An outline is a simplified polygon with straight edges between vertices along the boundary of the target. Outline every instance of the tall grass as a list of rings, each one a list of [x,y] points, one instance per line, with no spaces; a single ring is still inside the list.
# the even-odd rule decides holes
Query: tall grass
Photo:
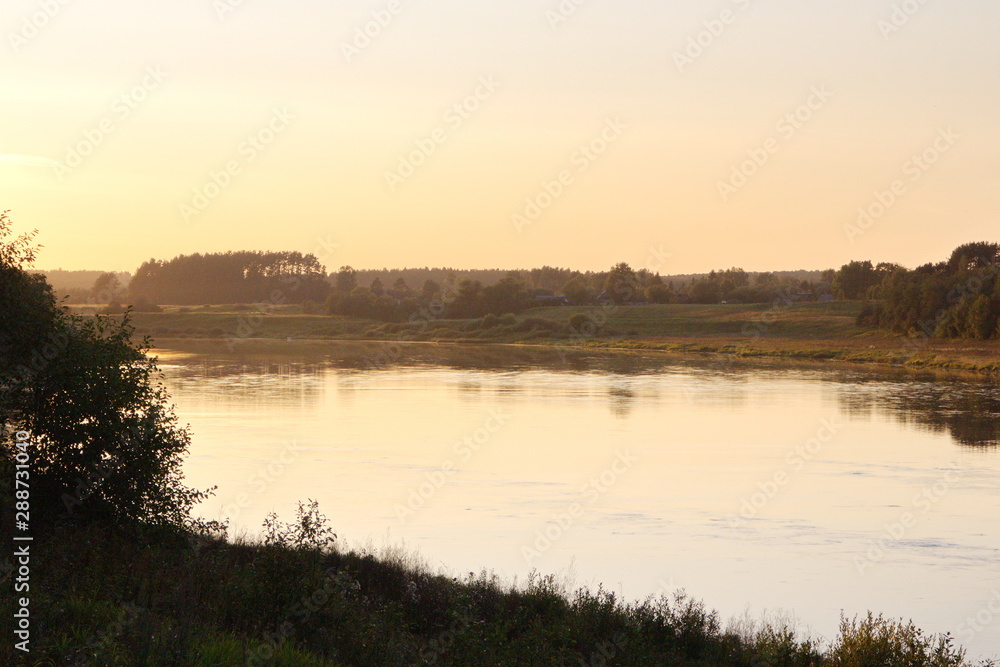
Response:
[[[602,588],[571,591],[555,577],[534,575],[522,582],[508,583],[487,572],[456,578],[431,573],[416,557],[405,552],[348,551],[336,548],[313,505],[305,505],[294,523],[284,525],[272,516],[268,543],[162,529],[125,533],[106,525],[58,529],[33,545],[36,555],[32,583],[35,635],[29,665],[680,665],[895,667],[971,665],[949,637],[926,636],[911,623],[871,616],[842,622],[839,637],[825,650],[780,620],[737,623],[723,630],[717,613],[683,593],[629,602]],[[9,618],[10,600],[5,595],[2,613]]]

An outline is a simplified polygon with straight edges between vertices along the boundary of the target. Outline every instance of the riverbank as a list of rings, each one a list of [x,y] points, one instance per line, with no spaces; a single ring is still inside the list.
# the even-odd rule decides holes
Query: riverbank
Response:
[[[221,306],[194,308],[167,307],[163,313],[133,313],[136,334],[159,338],[213,338],[236,342],[245,339],[287,339],[522,344],[615,350],[654,351],[700,355],[723,355],[729,358],[769,358],[891,365],[993,374],[1000,371],[1000,341],[947,340],[905,337],[858,327],[855,321],[862,304],[856,302],[771,304],[767,305],[664,305],[536,308],[516,317],[511,315],[463,320],[450,320],[419,313],[408,323],[385,323],[355,318],[304,314],[292,306],[271,307]]]
[[[736,621],[726,624],[700,602],[686,596],[661,594],[641,602],[628,602],[603,589],[566,591],[554,577],[530,577],[527,581],[508,583],[487,572],[456,577],[434,573],[411,556],[399,553],[362,553],[299,543],[295,534],[268,545],[241,539],[227,541],[174,529],[141,529],[124,532],[107,525],[59,528],[32,543],[32,577],[32,643],[26,664],[189,665],[221,667],[249,665],[314,666],[432,664],[457,665],[548,665],[571,664],[712,666],[863,667],[992,665],[967,661],[948,637],[927,636],[911,623],[869,616],[841,622],[840,633],[824,647],[783,624]],[[1,652],[13,662],[11,642]],[[4,614],[10,612],[11,598],[4,596]]]

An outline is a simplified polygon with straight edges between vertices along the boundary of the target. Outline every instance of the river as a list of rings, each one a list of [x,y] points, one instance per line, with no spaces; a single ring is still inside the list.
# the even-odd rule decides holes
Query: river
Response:
[[[232,534],[257,532],[269,510],[291,520],[297,500],[316,498],[345,546],[378,550],[390,546],[421,556],[431,568],[459,577],[486,569],[520,582],[533,569],[576,585],[603,586],[633,600],[682,589],[719,611],[724,622],[734,616],[783,617],[814,637],[834,637],[842,610],[848,617],[870,610],[909,619],[931,633],[949,631],[977,657],[1000,653],[1000,395],[995,384],[975,378],[845,366],[732,363],[728,360],[495,346],[411,345],[245,341],[231,351],[221,342],[175,340],[156,350],[181,423],[190,424],[193,442],[185,467],[188,484],[219,489],[198,511],[208,518],[229,517]]]

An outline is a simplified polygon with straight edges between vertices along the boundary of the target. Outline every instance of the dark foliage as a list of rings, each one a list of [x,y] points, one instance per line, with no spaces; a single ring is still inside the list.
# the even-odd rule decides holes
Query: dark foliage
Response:
[[[869,293],[872,298],[858,317],[859,324],[878,327],[913,336],[947,338],[966,338],[982,340],[998,337],[998,322],[1000,318],[1000,244],[970,243],[956,249],[947,262],[924,265],[913,270],[896,267],[890,272],[883,272],[879,281]]]
[[[0,217],[0,417],[5,427],[0,457],[5,482],[13,477],[14,433],[20,431],[29,434],[31,463],[30,482],[33,514],[41,523],[69,517],[74,520],[109,519],[120,525],[141,522],[178,525],[186,523],[189,510],[204,494],[184,486],[179,465],[189,445],[188,432],[178,426],[154,360],[145,355],[149,343],[133,344],[128,316],[121,318],[72,316],[57,307],[51,288],[42,279],[23,270],[34,254],[28,236],[4,243],[11,226],[5,215]]]
[[[129,286],[129,294],[134,300],[144,295],[151,303],[188,305],[197,304],[250,303],[300,303],[306,300],[325,301],[330,288],[325,268],[314,255],[295,252],[275,252],[241,251],[228,253],[182,255],[168,261],[151,259],[139,267]]]

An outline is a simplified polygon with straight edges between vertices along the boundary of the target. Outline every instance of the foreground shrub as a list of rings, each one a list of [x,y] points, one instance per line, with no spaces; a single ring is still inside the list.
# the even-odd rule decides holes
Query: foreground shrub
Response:
[[[841,618],[840,635],[829,656],[829,664],[834,667],[870,667],[878,665],[904,665],[910,667],[957,667],[965,664],[964,651],[953,647],[953,641],[950,635],[938,636],[925,636],[922,630],[915,627],[913,623],[884,619],[881,615],[875,617],[869,612],[866,618],[860,621]]]
[[[35,529],[64,516],[75,520],[108,519],[121,524],[149,523],[179,526],[188,523],[189,509],[207,495],[183,485],[181,464],[190,444],[189,433],[178,425],[154,360],[146,355],[150,341],[134,344],[128,310],[122,318],[75,316],[58,307],[50,287],[24,270],[34,257],[30,234],[5,243],[11,227],[6,215],[0,214],[0,419],[6,428],[0,444],[0,473],[10,481],[17,452],[15,433],[21,432],[31,463],[31,512]]]

